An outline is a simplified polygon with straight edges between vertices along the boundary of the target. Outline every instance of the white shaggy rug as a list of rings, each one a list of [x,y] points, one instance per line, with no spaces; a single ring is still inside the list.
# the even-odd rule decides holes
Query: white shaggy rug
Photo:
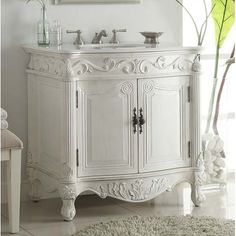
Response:
[[[164,217],[152,216],[147,217],[137,216],[133,216],[126,219],[106,222],[107,223],[100,223],[93,225],[87,227],[75,234],[74,236],[234,236],[235,221],[231,220],[218,219],[210,217],[175,216],[168,216]]]

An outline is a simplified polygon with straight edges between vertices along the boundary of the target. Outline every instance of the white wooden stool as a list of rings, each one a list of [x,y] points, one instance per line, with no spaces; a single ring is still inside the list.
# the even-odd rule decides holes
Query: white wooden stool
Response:
[[[13,133],[6,129],[7,130],[1,130],[1,161],[7,161],[7,181],[8,195],[9,229],[11,233],[15,233],[19,232],[19,223],[20,201],[20,193],[21,171],[21,151],[23,148],[23,144],[21,140]]]

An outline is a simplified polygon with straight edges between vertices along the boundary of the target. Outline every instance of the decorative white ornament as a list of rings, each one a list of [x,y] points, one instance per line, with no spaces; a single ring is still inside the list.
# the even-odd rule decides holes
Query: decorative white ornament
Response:
[[[73,176],[73,171],[71,167],[65,162],[64,164],[63,162],[62,169],[62,179],[68,179]]]
[[[206,198],[202,191],[202,186],[205,182],[206,180],[205,167],[203,158],[202,154],[200,154],[197,160],[197,168],[200,170],[195,172],[195,181],[193,185],[192,192],[192,200],[196,206],[201,206],[201,204]]]
[[[125,95],[129,94],[133,92],[133,84],[130,82],[124,82],[123,84],[122,82],[121,88],[121,92]]]
[[[204,153],[204,157],[205,165],[206,169],[207,183],[217,182],[218,183],[225,183],[224,175],[225,169],[224,171],[225,166],[225,162],[223,158],[221,157],[221,153],[223,149],[224,144],[221,138],[217,135],[213,136],[212,134],[208,139],[207,147]]]
[[[139,179],[131,181],[123,182],[118,182],[108,183],[104,185],[100,185],[99,188],[100,196],[104,198],[108,196],[124,200],[131,201],[141,201],[153,198],[154,197],[165,191],[170,189],[169,183],[167,178],[163,177],[164,178],[155,178],[146,182],[144,179]]]
[[[65,185],[67,184],[62,185],[64,184],[61,184],[58,189],[59,193],[61,198],[65,200],[75,199],[77,196],[76,188],[75,184]]]

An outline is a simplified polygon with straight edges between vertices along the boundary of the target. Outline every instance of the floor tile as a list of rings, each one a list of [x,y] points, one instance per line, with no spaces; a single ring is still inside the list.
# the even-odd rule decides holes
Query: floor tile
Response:
[[[23,202],[21,205],[21,210],[20,225],[28,230],[32,229],[41,228],[47,228],[49,227],[57,229],[64,230],[70,229],[74,227],[74,225],[76,229],[82,228],[80,227],[87,222],[98,222],[108,218],[111,219],[116,219],[125,216],[129,216],[134,214],[130,210],[123,208],[114,203],[109,199],[102,199],[94,195],[87,196],[79,196],[76,202],[76,207],[77,213],[75,219],[71,222],[63,221],[62,217],[60,213],[61,203],[61,199],[52,199],[42,200],[36,203],[32,202]],[[5,204],[2,208],[3,213],[7,218],[7,210]]]
[[[3,216],[1,216],[1,235],[4,236],[10,236],[14,235],[19,236],[28,236],[33,235],[27,232],[22,228],[20,226],[20,230],[19,233],[15,234],[13,234],[9,233],[9,223],[7,218]]]
[[[147,215],[154,214],[160,215],[185,214],[186,209],[188,211],[193,208],[193,205],[190,198],[191,191],[187,184],[180,184],[181,187],[177,186],[178,187],[174,188],[172,192],[166,192],[160,195],[154,199],[146,202],[140,203],[130,203],[118,200],[112,199],[112,201],[119,205],[140,215]]]
[[[129,203],[117,200],[111,200],[115,203],[119,205],[140,215],[183,215],[190,214],[198,216],[205,215],[216,217],[228,218],[233,219],[234,217],[234,201],[232,196],[234,196],[234,183],[230,183],[224,191],[219,191],[211,192],[206,194],[206,200],[201,207],[194,207],[194,206],[191,200],[191,190],[189,184],[181,184],[175,188],[172,192],[166,192],[160,195],[153,200],[147,202],[141,203]]]

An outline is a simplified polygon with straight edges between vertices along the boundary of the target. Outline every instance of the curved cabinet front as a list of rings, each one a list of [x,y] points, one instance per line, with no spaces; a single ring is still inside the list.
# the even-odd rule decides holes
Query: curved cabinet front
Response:
[[[72,220],[75,215],[74,201],[79,194],[88,190],[92,191],[102,197],[108,196],[127,201],[136,202],[146,201],[155,197],[165,191],[170,190],[177,184],[183,181],[188,181],[192,186],[192,200],[198,207],[204,199],[200,189],[204,178],[204,163],[201,155],[199,86],[200,64],[196,56],[199,52],[198,48],[144,48],[137,51],[129,49],[114,49],[101,50],[93,48],[88,51],[70,50],[25,46],[25,51],[30,54],[30,61],[27,69],[28,81],[28,155],[27,166],[29,179],[32,186],[30,193],[34,200],[38,199],[41,195],[45,197],[45,192],[58,192],[63,202],[61,213],[65,220]]]

